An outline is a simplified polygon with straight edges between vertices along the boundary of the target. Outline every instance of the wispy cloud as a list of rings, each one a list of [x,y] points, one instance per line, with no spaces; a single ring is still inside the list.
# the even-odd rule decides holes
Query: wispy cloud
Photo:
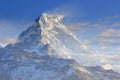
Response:
[[[101,44],[112,45],[113,46],[120,45],[120,41],[119,43],[120,37],[120,31],[118,30],[112,29],[108,29],[106,30],[94,37],[94,40],[99,43]]]
[[[112,54],[100,53],[96,54],[97,53],[93,54],[78,54],[74,55],[74,59],[80,63],[81,64],[87,66],[99,66],[97,65],[102,66],[106,69],[105,66],[109,65],[107,64],[111,65],[111,68],[117,71],[118,70],[120,66],[119,67],[120,63],[120,62],[117,62],[120,60],[119,56],[120,58],[120,55],[118,54]]]
[[[113,16],[109,16],[99,19],[105,22],[116,20],[120,20],[120,15],[111,15]]]
[[[120,27],[120,22],[116,22],[110,25],[113,27]]]
[[[14,44],[18,42],[18,40],[14,38],[10,37],[6,37],[0,40],[0,45],[5,46],[8,44]]]
[[[108,48],[109,47],[105,45],[101,45],[100,48],[102,50],[107,50]]]
[[[120,37],[120,16],[118,15],[112,15],[114,16],[109,16],[104,18],[100,20],[92,21],[94,22],[88,21],[80,22],[68,25],[66,26],[69,26],[70,30],[76,34],[80,39],[84,40],[88,40],[89,44],[89,46],[101,52],[111,53],[115,53],[114,50],[115,52],[116,48],[120,46],[120,41],[119,43]]]

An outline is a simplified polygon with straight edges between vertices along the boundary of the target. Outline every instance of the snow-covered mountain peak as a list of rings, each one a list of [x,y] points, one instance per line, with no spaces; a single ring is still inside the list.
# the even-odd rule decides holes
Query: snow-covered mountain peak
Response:
[[[65,16],[56,14],[54,15],[46,13],[43,13],[41,17],[38,17],[33,25],[34,26],[29,27],[27,30],[23,31],[19,37],[20,42],[21,42],[28,45],[29,49],[28,47],[26,50],[32,52],[30,51],[35,52],[41,55],[43,55],[58,56],[64,58],[71,58],[71,55],[76,54],[80,54],[80,53],[84,54],[89,53],[93,53],[94,51],[86,46],[83,42],[76,37],[69,29],[68,27],[63,24],[62,25],[62,20],[64,17]],[[43,47],[44,49],[44,50],[42,53],[41,50]]]
[[[62,15],[58,14],[53,14],[47,13],[43,13],[41,17],[44,18],[45,21],[47,22],[51,21],[52,22],[57,22],[61,21],[64,17],[64,15],[60,14]]]
[[[44,13],[36,19],[33,25],[35,28],[35,26],[39,26],[42,27],[40,23],[42,22],[43,24],[47,25],[51,25],[57,23],[55,24],[61,23],[63,22],[61,22],[64,17],[64,15],[60,14],[62,15],[58,14],[52,14],[48,13]],[[48,26],[47,27],[48,29]]]

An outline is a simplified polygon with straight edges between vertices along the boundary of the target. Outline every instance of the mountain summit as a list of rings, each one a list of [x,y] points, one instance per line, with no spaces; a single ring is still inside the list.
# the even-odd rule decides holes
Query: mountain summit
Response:
[[[36,19],[35,23],[26,30],[21,33],[18,38],[18,42],[15,44],[14,45],[10,44],[8,45],[4,48],[0,48],[0,80],[27,80],[25,79],[32,80],[119,80],[120,78],[120,74],[113,71],[112,70],[108,71],[105,70],[100,67],[86,67],[79,65],[76,61],[72,59],[72,55],[74,54],[78,54],[83,53],[85,54],[92,53],[96,52],[89,48],[84,44],[71,32],[69,30],[66,26],[62,24],[62,19],[65,17],[61,15],[43,13],[40,17]],[[112,79],[111,77],[112,74]]]
[[[65,17],[61,15],[56,15],[55,13],[55,15],[44,13],[43,13],[41,17],[37,18],[34,24],[32,25],[34,26],[29,27],[26,31],[22,32],[18,39],[19,39],[19,41],[25,44],[28,44],[29,46],[29,48],[25,49],[30,52],[35,52],[41,55],[42,56],[48,56],[46,55],[52,56],[50,55],[64,58],[70,58],[72,54],[87,53],[91,53],[95,52],[93,50],[89,48],[78,39],[66,26],[62,24],[62,19]],[[44,50],[43,52],[42,50],[42,53],[40,49]],[[42,49],[43,48],[45,49]]]

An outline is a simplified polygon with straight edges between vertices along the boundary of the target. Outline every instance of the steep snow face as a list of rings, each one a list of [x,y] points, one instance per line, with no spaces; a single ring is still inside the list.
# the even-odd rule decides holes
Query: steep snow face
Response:
[[[78,39],[66,26],[61,23],[63,22],[61,22],[64,17],[63,15],[59,15],[57,14],[53,15],[51,14],[43,13],[42,16],[37,19],[36,20],[36,21],[33,26],[32,26],[25,31],[19,36],[19,40],[25,44],[32,46],[28,48],[27,47],[26,51],[39,53],[40,55],[45,56],[45,55],[54,56],[65,58],[72,58],[70,57],[74,54],[76,54],[85,53],[83,54],[90,53],[96,53],[91,49],[89,48]],[[44,48],[44,51],[42,52],[41,53],[41,48]]]

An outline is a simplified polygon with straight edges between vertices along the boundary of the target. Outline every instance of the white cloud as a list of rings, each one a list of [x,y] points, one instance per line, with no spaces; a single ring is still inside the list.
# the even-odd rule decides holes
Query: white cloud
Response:
[[[120,48],[118,48],[117,47],[116,52],[120,52]]]
[[[106,64],[102,66],[105,70],[108,70],[113,69],[113,65],[109,64]]]
[[[120,41],[119,43],[120,37],[120,31],[118,30],[112,29],[108,29],[106,30],[94,37],[94,40],[102,45],[104,44],[105,45],[111,45],[115,46],[116,45],[120,45]]]
[[[105,70],[106,69],[112,69],[116,71],[119,70],[120,72],[120,61],[119,63],[120,59],[120,55],[118,54],[113,54],[99,53],[95,54],[97,53],[93,54],[80,54],[74,55],[74,59],[79,63],[82,65],[89,66],[103,66]]]
[[[104,45],[102,46],[101,44],[100,49],[103,50],[107,50],[108,48],[109,47]]]
[[[0,45],[5,46],[8,44],[11,44],[9,43],[14,44],[18,42],[18,40],[17,39],[10,37],[6,37],[1,40],[0,41]]]

